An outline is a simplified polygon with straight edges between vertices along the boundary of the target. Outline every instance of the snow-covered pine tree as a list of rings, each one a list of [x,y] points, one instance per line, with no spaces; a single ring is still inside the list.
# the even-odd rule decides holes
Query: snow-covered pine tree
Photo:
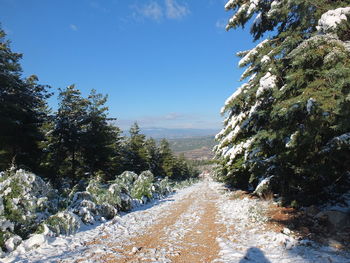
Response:
[[[227,182],[237,187],[254,188],[261,183],[272,182],[274,192],[281,194],[287,202],[294,200],[311,203],[320,197],[327,198],[330,189],[340,191],[341,186],[349,185],[349,95],[350,88],[349,69],[349,52],[350,28],[348,20],[350,14],[349,1],[311,1],[290,0],[286,1],[240,0],[230,0],[224,8],[235,11],[228,23],[227,30],[245,25],[252,20],[251,33],[256,41],[268,33],[269,37],[257,45],[254,49],[238,53],[242,58],[238,65],[248,69],[243,73],[242,79],[250,78],[228,98],[222,110],[222,114],[226,114],[223,130],[216,137],[219,142],[215,153],[221,164],[221,177]]]

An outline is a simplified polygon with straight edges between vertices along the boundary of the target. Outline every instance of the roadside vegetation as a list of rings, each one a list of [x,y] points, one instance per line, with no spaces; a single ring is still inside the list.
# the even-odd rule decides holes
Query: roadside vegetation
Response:
[[[82,96],[80,90],[74,85],[59,90],[57,110],[53,111],[48,105],[48,99],[53,95],[49,86],[39,84],[38,76],[23,77],[20,61],[22,55],[11,51],[10,43],[6,38],[4,31],[0,30],[0,169],[0,226],[0,251],[10,252],[22,243],[22,249],[27,249],[36,245],[48,235],[72,234],[76,232],[82,224],[91,224],[113,218],[120,211],[128,211],[155,198],[163,197],[182,185],[193,183],[199,172],[183,157],[176,157],[165,139],[158,143],[142,134],[136,122],[130,129],[129,136],[122,136],[121,130],[113,124],[114,119],[109,116],[106,97],[93,89],[87,97]]]

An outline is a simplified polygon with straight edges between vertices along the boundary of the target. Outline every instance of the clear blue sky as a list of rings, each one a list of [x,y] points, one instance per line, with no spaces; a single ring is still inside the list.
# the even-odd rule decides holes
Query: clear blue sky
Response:
[[[86,96],[92,88],[109,96],[108,105],[110,109],[110,116],[119,118],[118,125],[126,129],[133,121],[137,121],[144,127],[191,128],[220,128],[222,119],[219,112],[225,100],[240,85],[239,78],[242,70],[237,67],[238,58],[234,56],[237,51],[249,49],[254,46],[248,29],[225,32],[224,26],[231,14],[224,10],[225,1],[221,0],[63,0],[56,1],[41,0],[0,0],[0,21],[12,42],[11,49],[24,54],[22,65],[26,76],[33,74],[38,76],[41,84],[50,84],[57,96],[57,89],[74,83]],[[49,102],[54,109],[57,104],[55,96]]]

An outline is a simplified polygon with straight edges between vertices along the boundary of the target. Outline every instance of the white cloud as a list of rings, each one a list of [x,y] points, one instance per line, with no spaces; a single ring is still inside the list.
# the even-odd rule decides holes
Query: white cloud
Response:
[[[135,6],[137,5],[131,6],[135,9],[136,13],[134,16],[140,15],[139,16],[147,18],[158,21],[163,17],[163,11],[161,7],[157,2],[153,1],[143,6]]]
[[[178,3],[176,0],[165,0],[163,1],[151,1],[144,5],[137,4],[130,6],[135,11],[133,14],[134,19],[138,20],[143,18],[147,18],[152,20],[159,21],[163,18],[170,19],[181,19],[191,13],[187,5]],[[164,4],[159,3],[165,3]]]
[[[220,19],[216,21],[215,26],[220,29],[225,29],[227,24],[227,23],[226,19]]]
[[[183,5],[179,4],[176,0],[165,0],[166,12],[166,14],[167,18],[172,19],[180,19],[186,16],[190,13],[190,11],[187,5]]]
[[[109,13],[110,11],[110,10],[97,1],[91,1],[90,3],[90,7],[97,10],[105,13]]]
[[[69,26],[72,31],[78,31],[78,27],[74,24],[70,24]]]

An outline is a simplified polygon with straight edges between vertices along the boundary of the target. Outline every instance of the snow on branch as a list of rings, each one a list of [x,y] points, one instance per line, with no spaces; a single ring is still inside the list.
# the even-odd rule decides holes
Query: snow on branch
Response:
[[[224,105],[221,110],[221,114],[225,113],[225,112],[229,107],[232,102],[246,89],[250,88],[250,85],[248,83],[244,83],[226,100]]]
[[[252,14],[258,10],[258,6],[260,2],[260,0],[250,0],[245,3],[240,5],[240,6],[235,14],[229,19],[228,24],[226,27],[226,31],[233,27],[239,24],[241,19],[246,20],[250,18]],[[225,10],[235,9],[239,4],[237,0],[229,0],[225,6]]]
[[[257,98],[261,96],[265,91],[276,87],[276,82],[277,78],[269,72],[268,72],[260,79],[259,83],[260,85],[256,93],[256,96]]]
[[[335,30],[340,23],[345,20],[346,22],[347,18],[347,15],[350,15],[350,7],[347,7],[343,8],[339,8],[332,10],[327,11],[327,12],[322,15],[318,22],[317,30],[320,32],[325,33]]]
[[[249,51],[239,62],[239,67],[241,67],[245,66],[252,61],[253,58],[258,54],[260,49],[264,48],[269,41],[268,39],[265,39],[254,48]]]
[[[321,153],[329,152],[330,151],[336,149],[340,149],[344,147],[349,147],[350,145],[350,133],[345,133],[341,135],[336,137],[335,137],[328,142],[326,146],[322,149]]]
[[[228,165],[231,165],[235,158],[240,154],[241,154],[251,146],[255,139],[254,137],[253,137],[234,146],[224,153],[224,158],[229,157],[230,161],[229,161]]]

